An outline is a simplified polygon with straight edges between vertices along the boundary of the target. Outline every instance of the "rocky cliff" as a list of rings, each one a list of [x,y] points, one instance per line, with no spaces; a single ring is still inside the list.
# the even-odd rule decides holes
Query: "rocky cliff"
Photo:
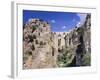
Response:
[[[58,48],[59,53],[58,58],[58,64],[60,67],[65,66],[90,66],[91,60],[90,56],[91,58],[91,30],[90,32],[91,28],[90,30],[91,26],[91,16],[89,13],[86,18],[86,20],[84,24],[82,26],[78,27],[77,26],[73,29],[70,31],[66,33],[60,34],[62,33],[59,33],[60,37],[58,40],[59,43],[57,44],[61,44],[58,46],[61,48]],[[62,37],[63,35],[63,39]],[[63,44],[65,45],[62,45]]]
[[[91,27],[91,16],[92,15],[88,14],[85,22],[82,26],[78,27],[76,26],[75,28],[68,32],[51,32],[50,25],[50,24],[42,20],[38,19],[29,19],[29,20],[23,27],[23,68],[25,69],[42,68],[48,68],[61,67],[84,66],[89,66],[91,61],[90,54],[91,56],[91,37],[90,39],[91,33],[90,29]]]
[[[37,19],[29,19],[29,20],[25,26],[24,25],[23,38],[23,52],[24,50],[23,54],[24,52],[23,57],[23,62],[24,60],[23,64],[25,69],[27,68],[31,69],[29,68],[42,68],[55,67],[55,61],[53,56],[54,56],[52,44],[52,36],[50,28],[50,26],[47,22]]]

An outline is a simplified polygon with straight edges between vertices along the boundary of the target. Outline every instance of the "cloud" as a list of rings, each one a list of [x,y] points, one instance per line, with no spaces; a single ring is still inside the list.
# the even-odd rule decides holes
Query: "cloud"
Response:
[[[65,29],[66,27],[67,26],[63,26],[62,29]]]
[[[85,13],[78,13],[77,15],[80,19],[80,21],[76,23],[78,24],[75,26],[79,27],[84,24],[84,23],[86,19],[87,14]]]
[[[56,23],[56,21],[55,20],[51,20],[52,23]]]
[[[78,21],[76,26],[79,27],[81,25],[83,25],[79,22]]]

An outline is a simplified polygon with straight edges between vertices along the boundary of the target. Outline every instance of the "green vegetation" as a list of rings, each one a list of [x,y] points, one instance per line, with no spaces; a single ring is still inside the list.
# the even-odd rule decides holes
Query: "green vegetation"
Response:
[[[70,50],[64,49],[60,51],[61,53],[62,54],[58,55],[58,62],[57,62],[59,67],[65,67],[69,65],[69,61],[71,60],[72,55],[69,53],[71,53]]]
[[[83,57],[83,66],[90,66],[91,64],[91,54],[90,53],[86,53]]]
[[[32,32],[34,32],[38,26],[37,25],[33,25],[32,28]]]
[[[78,34],[83,33],[84,29],[81,27],[80,26],[77,30]]]

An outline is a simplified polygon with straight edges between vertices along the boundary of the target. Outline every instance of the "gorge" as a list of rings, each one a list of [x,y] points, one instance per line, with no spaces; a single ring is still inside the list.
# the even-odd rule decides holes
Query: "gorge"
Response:
[[[86,66],[90,66],[91,64],[91,14],[87,14],[86,19],[83,25],[77,27],[76,25],[73,29],[69,30],[71,31],[61,32],[53,32],[51,31],[51,27],[49,23],[40,19],[35,18],[29,19],[27,23],[23,26],[23,69],[30,69],[49,68],[66,67],[75,67]]]

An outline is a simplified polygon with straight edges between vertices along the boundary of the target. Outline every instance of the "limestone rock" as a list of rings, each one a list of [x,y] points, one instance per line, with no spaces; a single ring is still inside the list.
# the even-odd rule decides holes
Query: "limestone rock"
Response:
[[[29,19],[28,23],[24,26],[23,37],[23,48],[24,46],[23,51],[24,51],[23,58],[24,64],[23,62],[24,66],[25,64],[24,69],[28,68],[27,67],[30,69],[31,68],[43,68],[56,66],[55,65],[53,61],[52,52],[52,47],[51,43],[52,45],[51,37],[52,37],[51,35],[50,26],[47,22],[43,21],[41,21],[38,19]],[[32,62],[31,60],[32,63],[31,64],[28,63],[30,63],[29,60],[30,59],[29,56],[33,57],[31,58]],[[31,66],[32,67],[28,67],[29,65]],[[27,64],[29,64],[28,66]]]
[[[91,60],[91,16],[89,13],[86,18],[86,19],[85,23],[81,26],[80,27],[76,27],[70,31],[68,32],[61,33],[57,36],[61,35],[61,36],[60,40],[58,40],[59,43],[57,44],[61,44],[58,46],[62,48],[57,48],[59,49],[58,62],[60,63],[58,63],[60,67],[67,66],[65,67],[70,66],[90,66]],[[64,40],[63,43],[61,41]],[[64,43],[65,45],[62,44]],[[74,59],[74,64],[73,62]],[[61,62],[61,66],[60,64]]]

